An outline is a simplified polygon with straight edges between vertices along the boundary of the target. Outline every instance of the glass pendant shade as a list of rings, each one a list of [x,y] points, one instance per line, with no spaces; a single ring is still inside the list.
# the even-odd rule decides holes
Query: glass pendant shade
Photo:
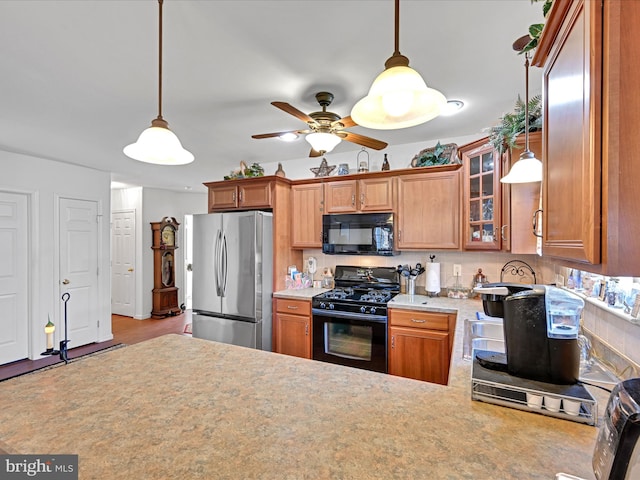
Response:
[[[152,121],[151,126],[142,132],[135,143],[126,146],[123,150],[125,155],[135,160],[148,163],[162,165],[184,165],[194,161],[194,155],[183,148],[177,136],[169,129],[168,124],[162,117],[162,31],[163,17],[162,12],[163,0],[158,0],[159,12],[159,24],[158,87],[158,117]]]
[[[512,184],[515,183],[529,183],[542,181],[543,171],[543,166],[541,160],[540,162],[531,151],[527,150],[522,153],[519,159],[511,168],[508,175],[501,178],[499,182]]]
[[[306,135],[305,140],[311,145],[314,150],[318,152],[322,152],[326,153],[331,151],[342,141],[339,137],[333,134],[322,132],[314,132]]]
[[[143,131],[136,142],[125,147],[123,150],[126,155],[131,158],[142,162],[163,165],[184,165],[194,161],[194,155],[190,152],[184,149],[176,135],[168,128],[168,124],[163,120],[156,119],[152,122],[152,126]]]
[[[419,74],[409,66],[394,66],[383,71],[374,81],[367,96],[356,103],[351,112],[352,119],[359,125],[367,128],[378,129],[396,129],[405,128],[421,124],[438,116],[444,108],[447,102],[446,97],[439,91],[429,88]]]

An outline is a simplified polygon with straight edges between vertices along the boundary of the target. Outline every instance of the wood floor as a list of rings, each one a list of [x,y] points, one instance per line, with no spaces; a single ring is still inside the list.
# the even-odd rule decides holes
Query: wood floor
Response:
[[[186,325],[191,323],[191,311],[186,311],[185,313],[163,319],[152,319],[138,320],[128,317],[117,315],[112,315],[112,326],[113,340],[99,343],[95,343],[75,348],[70,348],[68,352],[70,359],[100,350],[120,343],[129,345],[141,342],[148,339],[171,333],[183,334]],[[0,381],[60,362],[59,356],[52,356],[36,360],[22,360],[0,366]]]

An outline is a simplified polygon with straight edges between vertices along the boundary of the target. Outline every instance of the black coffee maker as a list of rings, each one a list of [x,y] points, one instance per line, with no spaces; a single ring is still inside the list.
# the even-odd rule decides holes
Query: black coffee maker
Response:
[[[578,381],[579,371],[580,350],[577,341],[579,333],[580,316],[585,303],[581,298],[565,290],[551,286],[498,283],[486,285],[475,289],[482,297],[485,314],[502,317],[505,343],[505,354],[498,354],[491,352],[477,355],[478,361],[486,368],[505,371],[513,376],[555,384],[574,384]]]

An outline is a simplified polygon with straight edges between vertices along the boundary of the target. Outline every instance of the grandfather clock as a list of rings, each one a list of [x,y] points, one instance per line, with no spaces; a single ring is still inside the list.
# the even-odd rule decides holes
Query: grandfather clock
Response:
[[[153,241],[152,247],[154,258],[154,287],[152,291],[153,299],[153,308],[151,314],[152,318],[164,318],[168,316],[173,316],[181,312],[178,303],[178,289],[175,285],[175,257],[177,232],[179,224],[174,217],[166,217],[160,222],[151,222]]]

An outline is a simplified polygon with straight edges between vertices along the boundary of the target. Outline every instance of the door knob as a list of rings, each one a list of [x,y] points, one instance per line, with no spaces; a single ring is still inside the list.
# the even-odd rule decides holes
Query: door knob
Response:
[[[64,279],[62,283],[65,285],[69,284],[71,282],[67,279]]]
[[[128,272],[132,272],[135,270],[133,268],[129,268],[128,271]]]

